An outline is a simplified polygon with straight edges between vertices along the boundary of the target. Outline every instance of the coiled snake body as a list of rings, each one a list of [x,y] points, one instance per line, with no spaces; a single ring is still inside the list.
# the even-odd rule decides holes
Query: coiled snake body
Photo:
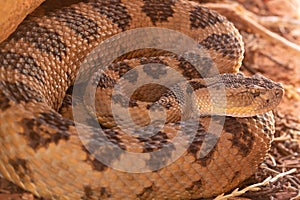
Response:
[[[145,159],[144,167],[150,170],[142,173],[132,173],[115,169],[99,161],[96,157],[97,152],[89,152],[79,138],[74,122],[64,117],[58,113],[67,90],[74,82],[81,63],[95,47],[107,38],[130,29],[148,27],[158,27],[171,29],[182,32],[197,41],[209,54],[221,73],[237,73],[240,66],[243,52],[241,37],[232,24],[223,17],[195,3],[183,0],[173,1],[132,0],[128,1],[114,0],[88,0],[47,14],[41,18],[30,17],[21,24],[15,33],[0,45],[0,172],[7,179],[38,196],[49,199],[190,199],[210,197],[231,190],[253,173],[268,151],[274,129],[273,114],[269,111],[277,105],[282,95],[282,87],[271,81],[261,82],[262,78],[256,77],[256,83],[261,86],[268,84],[264,89],[272,98],[266,99],[268,110],[257,111],[248,117],[226,117],[222,131],[217,143],[205,157],[199,157],[200,149],[207,137],[214,136],[214,132],[208,129],[211,117],[201,117],[195,137],[189,146],[178,159],[162,168],[153,170],[148,164],[152,158]],[[162,129],[158,134],[147,139],[128,139],[119,129],[109,128],[105,129],[105,133],[115,145],[129,151],[148,152],[159,149],[172,141],[172,127],[180,126],[174,122]],[[254,86],[249,93],[253,98],[259,99],[263,92],[256,91]],[[178,68],[189,77],[190,68],[185,64]],[[114,163],[124,155],[119,153],[114,159],[109,160],[109,164]],[[239,89],[243,84],[232,84],[234,89]],[[135,166],[135,161],[128,161],[127,166]],[[167,161],[169,155],[165,155],[160,159]],[[187,132],[191,131],[188,124],[185,124]],[[103,89],[112,89],[104,84]],[[177,149],[175,144],[170,154]],[[92,141],[94,136],[87,136]],[[107,155],[114,153],[106,151]],[[245,83],[238,78],[238,82]]]

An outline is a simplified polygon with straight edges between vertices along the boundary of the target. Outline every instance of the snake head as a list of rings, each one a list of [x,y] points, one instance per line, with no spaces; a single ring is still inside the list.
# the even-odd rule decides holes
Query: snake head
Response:
[[[260,113],[263,113],[267,111],[272,110],[279,104],[283,96],[284,92],[283,88],[281,87],[275,86],[272,88],[268,88],[256,86],[255,85],[253,89],[252,87],[249,91],[249,95],[252,100],[254,106],[253,109]]]
[[[259,114],[265,113],[276,108],[280,102],[284,94],[284,90],[282,84],[273,81],[261,75],[257,74],[250,77],[245,77],[239,76],[236,81],[241,83],[241,88],[236,88],[235,96],[237,105],[243,104],[243,108],[240,109],[243,110],[243,116],[251,116]],[[233,101],[235,100],[230,100]]]
[[[280,102],[284,93],[282,85],[271,80],[261,75],[255,75],[251,77],[246,77],[241,73],[236,74],[222,74],[217,77],[218,78],[206,79],[210,86],[209,93],[207,88],[199,88],[196,91],[198,98],[197,100],[201,114],[216,115],[224,115],[236,117],[248,117],[260,114],[262,114],[274,109]]]
[[[251,77],[253,79],[254,87],[256,87],[261,90],[264,89],[265,89],[270,93],[272,94],[270,95],[276,99],[277,99],[278,103],[280,102],[284,94],[284,89],[282,84],[277,82],[275,82],[259,74],[256,74]],[[267,98],[266,100],[268,100]]]

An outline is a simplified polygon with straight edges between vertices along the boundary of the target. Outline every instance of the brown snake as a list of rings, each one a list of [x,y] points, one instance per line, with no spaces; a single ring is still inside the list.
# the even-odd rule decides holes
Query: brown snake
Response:
[[[155,169],[149,164],[154,159],[150,156],[142,163],[142,167],[149,170],[142,173],[133,173],[115,169],[110,166],[122,159],[125,155],[120,153],[108,161],[108,166],[97,159],[98,149],[89,149],[95,140],[102,145],[104,141],[97,139],[95,135],[87,134],[83,141],[78,136],[78,129],[89,130],[87,126],[75,126],[74,122],[58,113],[66,93],[69,87],[73,85],[81,63],[92,50],[104,40],[127,30],[146,27],[161,27],[178,31],[196,40],[209,54],[221,73],[237,73],[243,57],[243,43],[237,30],[224,17],[193,2],[181,0],[167,0],[163,1],[147,0],[87,0],[80,3],[48,13],[41,17],[28,17],[10,37],[0,45],[0,172],[7,179],[38,196],[48,199],[191,199],[211,197],[229,191],[254,173],[257,167],[263,160],[270,146],[274,129],[274,121],[272,112],[266,112],[273,109],[280,101],[283,91],[280,85],[261,77],[245,78],[238,75],[226,75],[223,80],[230,80],[236,78],[237,82],[225,81],[226,91],[232,86],[233,90],[231,97],[237,98],[240,94],[233,92],[243,88],[243,92],[252,98],[251,103],[259,98],[265,109],[250,114],[246,117],[238,117],[242,113],[225,117],[222,132],[215,145],[205,157],[199,157],[201,147],[218,136],[208,129],[211,117],[201,117],[194,137],[191,143],[179,158],[159,169]],[[150,138],[135,137],[131,138],[117,128],[104,128],[104,134],[117,147],[130,152],[148,153],[164,147],[171,143],[170,153],[161,155],[161,160],[167,163],[171,154],[177,150],[176,142],[172,141],[178,127],[182,126],[187,134],[196,130],[187,122],[183,124],[172,122]],[[181,61],[178,70],[188,77],[192,71],[188,63]],[[238,100],[228,100],[230,106],[247,101],[243,96]],[[106,84],[99,84],[101,98],[101,87],[106,93],[113,88]],[[195,81],[192,85],[195,92],[200,91],[202,85]],[[120,69],[130,70],[130,64],[121,61]],[[100,156],[108,157],[115,152],[105,149]],[[215,116],[215,125],[222,125],[222,116]],[[137,165],[135,160],[127,160],[126,166],[131,167]],[[114,80],[113,72],[105,79]],[[161,105],[167,107],[166,101],[160,100]],[[133,113],[136,104],[131,102]],[[146,91],[150,97],[152,89]],[[107,68],[113,71],[112,64]],[[159,59],[153,63],[163,61]],[[116,72],[116,76],[122,73]],[[191,80],[199,78],[195,76]],[[219,85],[213,82],[213,86]]]

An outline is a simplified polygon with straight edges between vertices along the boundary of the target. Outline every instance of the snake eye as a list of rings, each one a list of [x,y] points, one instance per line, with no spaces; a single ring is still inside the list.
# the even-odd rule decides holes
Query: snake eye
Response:
[[[260,96],[260,91],[252,91],[251,94],[252,94],[254,98]]]
[[[276,97],[280,97],[282,93],[282,91],[280,90],[276,90],[275,93]]]

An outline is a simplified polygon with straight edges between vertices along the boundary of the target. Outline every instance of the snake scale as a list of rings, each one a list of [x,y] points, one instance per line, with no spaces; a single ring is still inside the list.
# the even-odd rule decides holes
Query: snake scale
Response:
[[[264,106],[272,105],[262,112],[247,117],[226,116],[218,142],[206,156],[199,157],[200,150],[206,138],[214,138],[215,133],[208,129],[211,117],[203,116],[199,118],[195,136],[191,143],[179,158],[161,168],[152,170],[150,165],[151,156],[143,163],[143,167],[150,170],[142,173],[133,173],[115,169],[97,160],[97,149],[90,153],[78,135],[74,122],[56,111],[65,109],[63,101],[69,88],[73,85],[80,65],[91,51],[104,40],[124,31],[146,27],[161,27],[181,32],[197,41],[209,54],[221,73],[228,73],[227,79],[236,77],[243,57],[243,43],[240,35],[233,25],[220,15],[194,2],[182,0],[167,0],[163,1],[147,0],[86,0],[79,3],[47,13],[41,17],[29,16],[9,38],[0,45],[0,172],[7,179],[43,199],[192,199],[212,197],[235,188],[244,180],[252,175],[263,160],[270,147],[274,130],[274,119],[271,111],[280,101],[283,91],[280,85],[271,81],[261,82],[262,77],[237,80],[247,85],[247,80],[255,79],[256,83],[266,87],[265,93],[272,94]],[[115,128],[105,128],[104,132],[114,145],[126,150],[146,153],[157,150],[172,142],[174,135],[174,127],[184,126],[187,133],[194,131],[191,125],[172,122],[150,138],[138,138],[128,139],[125,133]],[[167,162],[170,156],[177,148],[176,144],[172,143],[169,154],[160,156],[163,162]],[[184,65],[180,65],[179,70],[188,76],[191,72],[190,66],[183,61]],[[254,89],[248,93],[255,99],[259,99],[264,93]],[[112,164],[125,156],[121,153],[107,162]],[[131,61],[124,61],[120,68],[127,69]],[[128,160],[127,166],[136,166],[135,161]],[[104,83],[103,87],[105,91],[113,89]],[[194,90],[201,88],[201,84],[194,83]],[[221,123],[221,116],[216,116],[216,124]],[[85,136],[92,141],[96,140],[93,135]],[[243,86],[237,83],[233,88],[238,89]],[[107,150],[103,155],[109,155],[114,153]],[[148,62],[162,62],[162,58]],[[111,65],[108,69],[114,70]],[[131,105],[136,106],[134,101]]]

